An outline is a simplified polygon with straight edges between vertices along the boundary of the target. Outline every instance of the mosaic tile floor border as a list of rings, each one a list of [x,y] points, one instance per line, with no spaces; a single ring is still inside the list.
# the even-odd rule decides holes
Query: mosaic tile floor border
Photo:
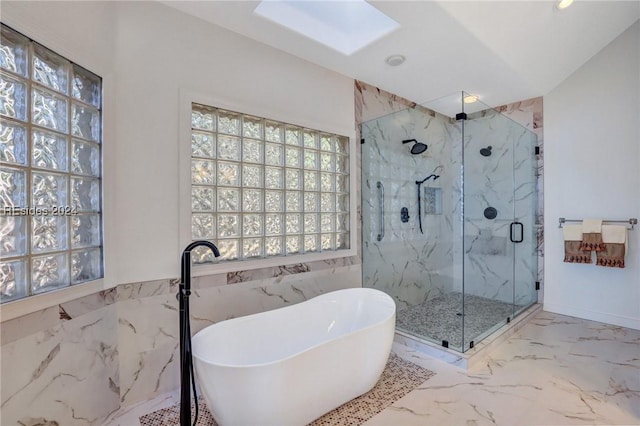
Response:
[[[439,342],[446,339],[452,348],[459,350],[462,342],[462,293],[455,292],[428,300],[421,304],[402,309],[397,312],[396,327],[401,330],[419,336]],[[465,315],[464,320],[465,347],[468,347],[470,341],[474,340],[478,342],[477,338],[488,330],[505,321],[507,317],[513,317],[513,304],[471,295],[465,295]]]
[[[368,392],[346,403],[312,422],[310,426],[354,426],[362,424],[419,386],[435,374],[431,371],[403,359],[395,354],[391,353],[385,369],[376,385]],[[170,407],[155,411],[140,417],[140,426],[173,426],[179,424],[179,402]],[[199,396],[198,401],[200,413],[197,426],[217,426],[203,399]],[[192,404],[192,413],[194,408]]]

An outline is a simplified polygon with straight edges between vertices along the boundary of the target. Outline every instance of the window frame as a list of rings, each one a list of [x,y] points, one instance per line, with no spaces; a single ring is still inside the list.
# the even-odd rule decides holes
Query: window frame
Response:
[[[304,117],[287,116],[282,112],[271,109],[267,106],[249,105],[241,102],[209,96],[189,90],[184,89],[180,91],[178,164],[179,182],[178,224],[180,245],[178,256],[192,240],[191,233],[191,122],[192,103],[201,104],[276,121],[344,136],[349,139],[349,248],[347,249],[278,256],[257,259],[237,260],[206,264],[193,264],[192,275],[197,276],[257,269],[293,264],[357,256],[357,233],[356,162],[355,129],[341,127],[333,123],[324,123],[311,120]],[[214,239],[214,244],[218,242]]]
[[[115,153],[113,144],[105,144],[115,132],[112,110],[114,97],[109,88],[114,88],[115,74],[100,57],[92,52],[86,52],[68,44],[54,30],[33,24],[26,16],[2,16],[2,23],[17,32],[83,68],[97,75],[102,79],[101,98],[101,176],[101,205],[103,277],[93,280],[6,302],[0,305],[0,323],[35,312],[51,308],[57,309],[58,305],[113,288],[118,284],[112,281],[114,276],[109,266],[113,257],[111,248],[113,239],[108,232],[113,229],[114,217],[112,213],[113,183],[108,167]]]
[[[26,75],[16,71],[2,69],[3,75],[24,84],[26,101],[24,118],[7,116],[2,117],[8,126],[21,126],[25,131],[26,164],[6,162],[3,166],[23,172],[25,176],[25,205],[13,208],[24,209],[35,209],[36,213],[24,215],[24,242],[27,247],[26,254],[5,256],[8,262],[16,261],[25,262],[26,295],[13,300],[7,300],[2,304],[104,278],[102,209],[102,97],[97,105],[94,100],[79,99],[73,92],[73,77],[79,72],[86,73],[86,77],[99,79],[100,95],[102,94],[102,81],[101,77],[3,23],[2,28],[23,40],[27,47]],[[61,202],[56,206],[42,206],[42,210],[53,212],[42,215],[37,212],[39,206],[34,205],[34,180],[36,176],[43,176],[64,179],[67,201]],[[34,122],[33,115],[36,94],[45,94],[63,100],[65,104],[66,122],[63,130],[40,123]],[[64,160],[69,163],[63,168],[50,168],[34,162],[33,150],[36,144],[34,140],[36,134],[49,135],[65,143]],[[33,293],[34,262],[38,259],[48,258],[62,256],[66,259],[66,279],[54,281],[53,287]],[[58,222],[56,226],[63,224],[66,248],[57,247],[44,251],[35,250],[33,243],[36,221],[40,217],[47,219],[52,218]],[[63,64],[67,77],[66,86],[63,90],[38,80],[35,65],[36,58],[44,56]],[[72,219],[77,214],[85,218],[98,215],[97,241],[86,247],[73,247]],[[74,253],[87,253],[99,250],[97,277],[87,279],[74,283],[72,275]],[[97,205],[83,212],[76,212],[73,202],[73,179],[90,182],[92,186],[97,182]],[[89,137],[73,133],[73,107],[86,108],[96,111],[99,122],[97,128],[90,129],[97,132]],[[72,159],[72,152],[76,143],[91,147],[97,154],[97,170],[89,174],[82,171],[73,170]],[[21,216],[21,214],[14,215],[2,212],[2,217]],[[92,226],[92,233],[97,230]]]

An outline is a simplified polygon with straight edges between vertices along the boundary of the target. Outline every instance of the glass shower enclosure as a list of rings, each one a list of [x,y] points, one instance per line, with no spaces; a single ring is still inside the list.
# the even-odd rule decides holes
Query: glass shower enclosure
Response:
[[[536,134],[481,102],[465,103],[466,93],[462,92],[426,104],[398,111],[362,124],[362,195],[363,285],[384,291],[393,297],[397,304],[396,329],[402,333],[462,352],[466,351],[537,301],[536,281],[537,267],[535,225],[536,199]]]

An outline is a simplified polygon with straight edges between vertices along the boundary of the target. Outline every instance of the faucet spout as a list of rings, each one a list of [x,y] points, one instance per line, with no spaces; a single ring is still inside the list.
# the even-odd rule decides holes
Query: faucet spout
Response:
[[[215,257],[219,257],[220,255],[219,251],[216,245],[213,243],[209,241],[205,240],[199,240],[191,243],[185,248],[183,252],[183,256],[188,252],[192,251],[195,248],[199,246],[205,246],[211,249]]]
[[[191,251],[196,248],[201,246],[208,247],[213,253],[216,258],[220,256],[219,250],[215,244],[209,241],[205,240],[198,240],[191,243],[185,248],[182,254],[181,282],[181,284],[184,285],[184,289],[187,293],[187,297],[190,293],[191,283],[190,284],[191,276]]]

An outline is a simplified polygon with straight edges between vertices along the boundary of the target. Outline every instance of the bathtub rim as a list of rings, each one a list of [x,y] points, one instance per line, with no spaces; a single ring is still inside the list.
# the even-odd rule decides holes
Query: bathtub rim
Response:
[[[393,308],[388,316],[377,322],[358,329],[342,335],[331,340],[316,344],[288,356],[272,361],[260,363],[244,364],[241,365],[212,362],[205,357],[197,355],[192,343],[192,354],[198,361],[202,361],[209,365],[218,367],[242,369],[250,368],[265,367],[273,365],[287,361],[328,343],[336,341],[340,341],[346,338],[381,325],[392,319],[393,329],[395,333],[395,326],[396,304],[392,297],[380,290],[362,287],[352,288],[336,290],[318,295],[312,298],[295,304],[257,313],[230,319],[224,320],[206,327],[201,330],[192,337],[193,340],[199,334],[211,327],[213,327],[226,321],[235,320],[247,321],[259,315],[277,310],[296,306],[303,303],[312,301],[318,297],[326,296],[336,292],[359,290],[366,290],[367,292],[380,293],[390,302]]]

